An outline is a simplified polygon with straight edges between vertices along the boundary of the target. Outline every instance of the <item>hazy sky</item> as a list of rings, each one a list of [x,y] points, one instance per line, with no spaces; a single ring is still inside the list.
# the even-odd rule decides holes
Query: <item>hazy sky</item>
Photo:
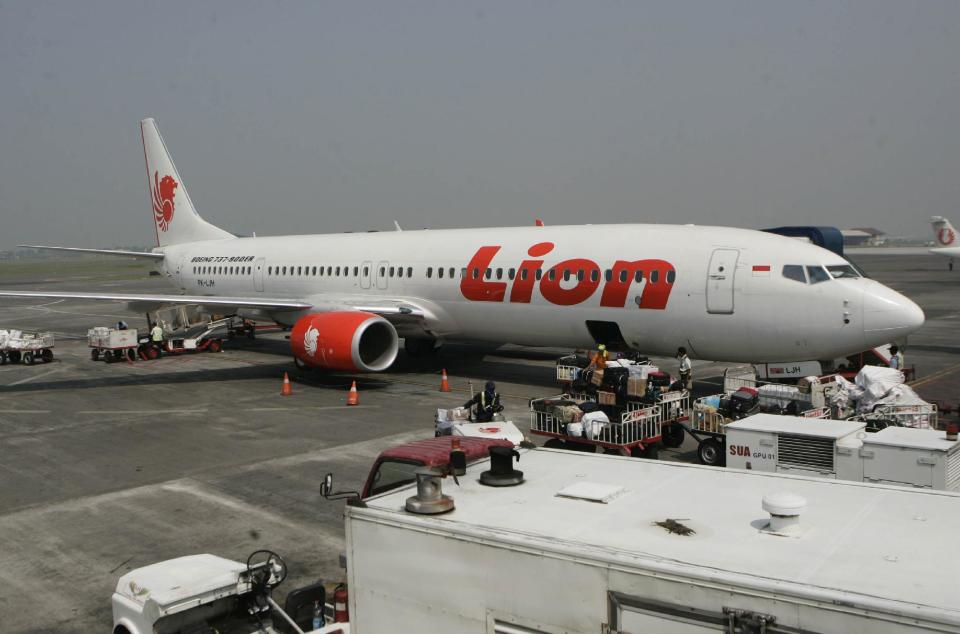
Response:
[[[789,224],[871,225],[896,234],[925,236],[933,213],[960,217],[960,1],[913,1],[495,2],[43,2],[0,2],[0,250],[24,241],[77,246],[150,245],[154,239],[138,120],[154,116],[201,215],[228,230],[259,235],[391,228],[394,218],[407,228],[530,224],[537,215],[550,224],[594,222],[690,222],[755,227]]]

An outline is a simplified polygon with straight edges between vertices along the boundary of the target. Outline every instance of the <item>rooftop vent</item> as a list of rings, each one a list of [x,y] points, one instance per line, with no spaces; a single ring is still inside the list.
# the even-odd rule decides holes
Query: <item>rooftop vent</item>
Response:
[[[455,509],[453,498],[442,493],[441,480],[442,476],[431,469],[420,469],[416,471],[417,487],[417,495],[407,498],[405,505],[406,510],[411,513],[432,515],[445,513]]]
[[[800,515],[806,507],[807,501],[801,496],[786,491],[765,495],[762,500],[762,509],[770,514],[770,522],[766,530],[775,534],[796,536],[800,531]]]
[[[520,485],[524,480],[523,472],[513,468],[513,460],[514,456],[519,462],[520,455],[518,451],[506,446],[490,446],[489,451],[491,462],[491,469],[481,473],[480,481],[483,485],[500,487]]]

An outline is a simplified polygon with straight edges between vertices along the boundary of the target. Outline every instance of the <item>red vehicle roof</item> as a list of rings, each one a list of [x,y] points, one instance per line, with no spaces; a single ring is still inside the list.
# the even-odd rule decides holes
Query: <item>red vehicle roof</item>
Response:
[[[468,462],[487,457],[491,446],[499,446],[514,447],[510,440],[446,436],[441,436],[412,442],[390,448],[380,454],[378,461],[385,459],[402,460],[420,463],[428,467],[434,467],[448,464],[451,447],[451,440],[455,438],[459,439],[461,448],[465,453]]]

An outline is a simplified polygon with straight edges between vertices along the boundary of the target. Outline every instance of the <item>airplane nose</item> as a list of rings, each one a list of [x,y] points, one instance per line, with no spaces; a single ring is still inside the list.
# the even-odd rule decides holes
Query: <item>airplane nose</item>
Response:
[[[869,343],[874,341],[877,345],[899,339],[919,329],[925,321],[925,316],[921,308],[907,297],[873,280],[869,280],[864,292],[863,316],[864,334]]]

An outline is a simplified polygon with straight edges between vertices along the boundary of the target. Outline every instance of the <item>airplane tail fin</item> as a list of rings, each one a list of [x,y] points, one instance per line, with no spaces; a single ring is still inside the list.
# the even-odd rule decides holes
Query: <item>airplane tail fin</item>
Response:
[[[141,128],[148,178],[148,185],[158,247],[194,241],[223,239],[235,236],[207,222],[197,213],[159,132],[154,119],[148,118],[141,121]]]
[[[948,219],[938,216],[933,216],[931,220],[936,243],[938,247],[943,247],[956,246],[957,238],[956,231]]]

